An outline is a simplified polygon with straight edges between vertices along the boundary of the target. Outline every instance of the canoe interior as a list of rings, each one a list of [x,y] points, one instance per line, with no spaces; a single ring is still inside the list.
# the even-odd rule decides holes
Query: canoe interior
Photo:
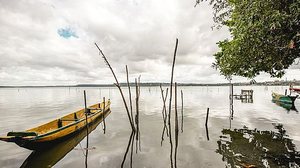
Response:
[[[70,124],[85,118],[84,108],[73,113],[71,113],[67,115],[49,122],[34,128],[26,130],[26,132],[34,132],[38,134],[39,135],[48,133],[58,129],[62,127]],[[103,109],[103,103],[98,103],[89,107],[90,109],[94,109],[96,110],[91,110],[91,112],[95,112],[98,109]],[[108,101],[104,104],[109,105]]]

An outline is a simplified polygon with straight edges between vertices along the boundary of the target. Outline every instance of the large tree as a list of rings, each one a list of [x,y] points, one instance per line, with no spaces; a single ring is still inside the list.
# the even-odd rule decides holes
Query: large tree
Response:
[[[232,37],[233,38],[218,42],[218,44],[220,51],[214,54],[215,60],[214,67],[218,68],[222,75],[229,76],[235,75],[253,78],[261,72],[269,73],[273,77],[282,77],[284,74],[284,70],[294,63],[296,59],[300,57],[300,0],[210,0],[210,4],[213,6],[214,12],[214,20],[217,26],[228,26],[228,27]]]

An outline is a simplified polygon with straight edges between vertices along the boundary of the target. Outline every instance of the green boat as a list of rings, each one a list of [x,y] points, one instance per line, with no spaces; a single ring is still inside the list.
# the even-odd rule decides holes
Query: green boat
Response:
[[[272,93],[272,100],[276,102],[279,102],[289,104],[294,104],[294,102],[298,96],[299,95],[294,96],[288,95],[283,95],[275,93]]]
[[[272,100],[272,102],[279,106],[284,108],[289,111],[292,110],[296,111],[297,113],[298,111],[295,106],[294,104],[284,103],[278,101]]]

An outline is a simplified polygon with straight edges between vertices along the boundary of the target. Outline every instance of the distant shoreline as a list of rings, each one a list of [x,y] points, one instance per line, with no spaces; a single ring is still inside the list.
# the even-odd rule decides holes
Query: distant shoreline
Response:
[[[37,86],[0,86],[0,88],[36,88],[63,87],[113,87],[116,85],[112,84],[80,84],[76,85],[47,85],[41,86],[43,85]],[[258,86],[287,86],[291,83],[293,83],[295,85],[300,85],[300,81],[277,81],[273,82],[258,82],[254,84],[250,84],[249,82],[236,83],[232,83],[233,85],[238,86],[251,86],[249,85]],[[229,83],[219,83],[209,84],[191,83],[179,83],[176,85],[181,86],[227,86],[231,84]],[[145,87],[156,87],[161,85],[164,86],[169,86],[169,83],[140,83],[140,86]],[[127,86],[127,83],[121,83],[121,86]],[[135,83],[130,83],[130,86],[135,86]]]

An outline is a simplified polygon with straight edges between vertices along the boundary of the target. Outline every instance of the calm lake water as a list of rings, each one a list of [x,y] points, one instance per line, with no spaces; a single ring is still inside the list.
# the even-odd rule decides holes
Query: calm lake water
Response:
[[[272,102],[271,97],[272,91],[283,94],[287,86],[242,86],[234,88],[234,93],[239,94],[241,89],[254,89],[253,103],[243,103],[239,100],[234,100],[234,115],[233,120],[229,121],[229,86],[226,87],[178,87],[184,94],[184,132],[179,134],[179,140],[177,162],[178,167],[190,167],[201,168],[210,167],[214,168],[235,167],[246,165],[255,165],[259,167],[297,167],[300,163],[300,156],[298,152],[300,148],[300,117],[298,112],[294,110],[288,110]],[[128,121],[126,112],[117,88],[63,88],[0,88],[0,111],[1,115],[0,130],[0,135],[5,135],[10,131],[21,131],[36,126],[84,107],[83,90],[87,90],[87,98],[88,106],[100,101],[105,97],[111,99],[111,113],[106,119],[106,134],[103,134],[101,123],[89,136],[89,144],[88,167],[98,167],[105,168],[120,167],[126,150],[131,133],[131,129]],[[163,106],[159,87],[142,87],[140,99],[140,117],[141,151],[133,154],[132,163],[135,168],[147,167],[160,168],[170,167],[170,145],[167,137],[160,146],[163,123],[161,111]],[[85,157],[82,149],[86,143],[85,138],[78,144],[73,140],[52,149],[33,155],[32,151],[22,148],[13,143],[0,142],[0,167],[5,168],[19,167],[28,162],[33,162],[36,167],[67,167],[78,168],[85,167]],[[208,128],[209,141],[206,133],[205,124],[206,110],[208,106],[210,110]],[[127,157],[124,167],[130,167],[130,157]],[[295,101],[296,108],[300,110],[300,98]],[[65,153],[61,150],[71,151]],[[179,102],[179,113],[181,107]]]

